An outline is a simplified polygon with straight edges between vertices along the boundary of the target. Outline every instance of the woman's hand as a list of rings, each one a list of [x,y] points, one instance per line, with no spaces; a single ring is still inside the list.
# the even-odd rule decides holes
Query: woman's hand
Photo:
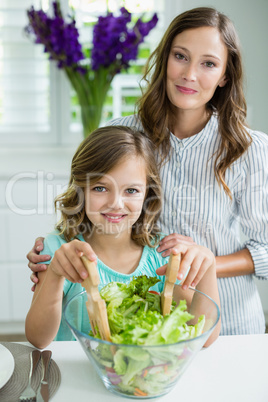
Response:
[[[80,257],[84,255],[91,261],[96,261],[97,257],[89,244],[76,239],[68,243],[62,244],[60,248],[56,251],[52,260],[48,268],[56,275],[60,277],[64,277],[70,281],[74,283],[81,282],[89,275]]]
[[[208,269],[215,266],[215,257],[213,253],[207,248],[196,244],[192,242],[189,244],[177,244],[176,247],[170,249],[169,252],[176,255],[181,253],[181,262],[177,277],[177,279],[182,281],[182,288],[186,289],[190,286],[195,287],[200,281]],[[164,275],[166,271],[167,264],[155,270],[158,275]],[[189,266],[190,268],[188,272]]]
[[[31,289],[33,291],[35,290],[35,286],[38,282],[38,272],[44,271],[46,270],[48,265],[46,264],[39,264],[45,261],[49,261],[52,257],[49,255],[39,255],[40,251],[42,251],[44,246],[43,241],[44,243],[44,237],[38,237],[35,241],[35,243],[33,247],[28,253],[26,257],[29,261],[28,266],[32,271],[32,273],[30,277],[31,280],[34,284]]]
[[[162,256],[165,257],[169,256],[173,247],[175,247],[179,244],[191,245],[196,244],[191,237],[181,235],[176,233],[172,233],[172,234],[166,236],[160,241],[159,246],[156,250],[161,253],[163,251]]]
[[[35,243],[33,247],[28,253],[26,257],[29,261],[28,266],[33,272],[38,272],[43,271],[47,269],[47,265],[45,264],[40,264],[41,262],[48,261],[52,258],[50,255],[39,255],[40,251],[42,251],[44,247],[44,238],[42,237],[38,237],[35,241]]]

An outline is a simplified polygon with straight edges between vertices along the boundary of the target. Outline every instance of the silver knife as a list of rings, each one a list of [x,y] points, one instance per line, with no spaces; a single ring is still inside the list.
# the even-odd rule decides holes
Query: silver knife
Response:
[[[49,392],[48,379],[48,375],[49,365],[51,360],[52,352],[48,350],[46,350],[41,353],[42,363],[43,374],[42,375],[42,379],[39,386],[37,393],[36,402],[48,402],[49,400]]]

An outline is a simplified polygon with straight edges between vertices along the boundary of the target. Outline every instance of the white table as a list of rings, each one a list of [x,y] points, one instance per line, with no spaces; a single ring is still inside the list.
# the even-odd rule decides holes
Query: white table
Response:
[[[260,335],[225,336],[219,338],[209,348],[201,350],[186,371],[174,389],[165,396],[158,399],[162,402],[262,402],[268,402],[268,334]],[[88,401],[93,402],[111,402],[130,401],[130,399],[121,397],[111,393],[104,386],[92,367],[82,348],[78,342],[54,342],[45,349],[51,349],[53,353],[52,357],[58,365],[61,371],[62,379],[61,385],[51,401],[60,402]]]

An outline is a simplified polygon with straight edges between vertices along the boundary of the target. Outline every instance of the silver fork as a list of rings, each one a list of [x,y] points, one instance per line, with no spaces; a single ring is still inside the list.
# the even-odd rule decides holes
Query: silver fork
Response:
[[[41,353],[39,350],[33,350],[30,354],[30,365],[29,378],[27,387],[23,390],[19,398],[19,401],[35,401],[36,399],[36,393],[32,387],[31,385],[32,375],[34,371],[37,366],[40,359]]]

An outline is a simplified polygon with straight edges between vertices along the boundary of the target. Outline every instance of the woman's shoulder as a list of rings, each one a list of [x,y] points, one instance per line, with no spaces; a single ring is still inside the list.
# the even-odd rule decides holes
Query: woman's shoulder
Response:
[[[133,114],[128,116],[116,118],[111,120],[106,123],[106,126],[112,125],[110,126],[120,125],[130,127],[134,127],[139,130],[142,130],[142,125],[137,115]]]
[[[268,135],[262,132],[249,129],[247,130],[251,137],[252,141],[246,152],[244,152],[238,160],[233,164],[241,166],[243,172],[258,172],[263,170],[267,163],[268,147]]]
[[[268,145],[268,135],[263,132],[249,129],[249,134],[251,135],[252,141],[251,147],[254,148],[263,148],[267,149]]]
[[[263,132],[259,131],[249,130],[249,133],[252,139],[251,145],[248,149],[247,156],[246,160],[251,161],[256,165],[262,165],[263,163],[267,163],[268,149],[268,135]]]

